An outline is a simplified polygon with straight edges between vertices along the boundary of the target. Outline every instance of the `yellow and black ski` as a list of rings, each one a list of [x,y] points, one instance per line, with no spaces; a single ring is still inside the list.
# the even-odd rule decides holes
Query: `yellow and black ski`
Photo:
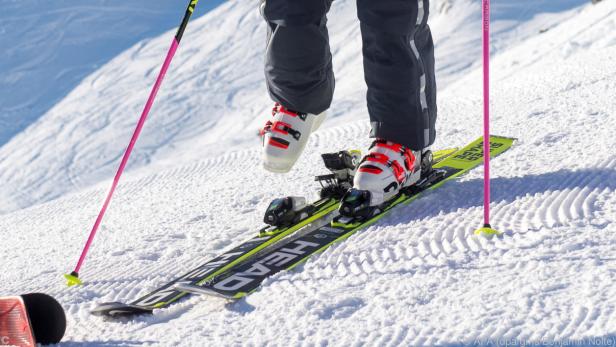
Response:
[[[435,189],[481,165],[483,161],[482,137],[433,165],[432,173],[410,189],[404,191],[396,198],[383,205],[377,213],[368,217],[364,216],[352,217],[338,216],[328,225],[317,228],[269,252],[258,257],[254,257],[242,264],[230,270],[203,282],[201,285],[180,284],[175,288],[197,294],[206,294],[231,299],[237,299],[243,297],[257,289],[263,280],[272,275],[283,270],[288,270],[304,262],[311,256],[323,251],[333,244],[347,238],[356,232],[374,223],[387,215],[391,210],[400,205],[407,204],[420,197],[423,192]],[[511,148],[515,140],[510,138],[493,136],[490,139],[492,157],[499,155]]]
[[[361,155],[358,151],[345,151],[323,155],[326,167],[335,173],[316,177],[321,184],[322,188],[321,194],[322,198],[301,208],[293,218],[287,218],[287,213],[279,213],[275,219],[279,219],[285,222],[284,226],[267,226],[261,229],[257,235],[226,252],[188,272],[174,280],[147,294],[130,303],[112,302],[99,304],[91,313],[100,316],[126,316],[152,313],[154,309],[163,309],[193,293],[182,288],[199,288],[206,290],[204,286],[226,273],[260,255],[269,253],[269,249],[275,249],[277,244],[301,229],[308,231],[322,226],[337,215],[340,200],[347,189],[351,186],[352,178],[345,170],[353,171],[358,162]],[[457,149],[448,149],[434,153],[434,161],[437,163],[455,153]],[[283,204],[288,198],[275,200],[268,208],[268,212],[272,209],[274,213],[266,213],[265,222],[271,224],[270,217],[280,209],[275,209],[276,205]],[[341,160],[342,155],[346,155],[347,160]],[[216,291],[207,294],[217,295]]]

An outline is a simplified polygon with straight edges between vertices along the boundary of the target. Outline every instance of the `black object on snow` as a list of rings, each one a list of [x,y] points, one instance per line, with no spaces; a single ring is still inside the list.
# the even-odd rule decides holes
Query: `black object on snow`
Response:
[[[32,329],[37,343],[44,344],[55,344],[60,342],[63,337],[66,330],[66,317],[63,308],[55,299],[48,295],[40,293],[23,294],[22,296],[31,324]]]

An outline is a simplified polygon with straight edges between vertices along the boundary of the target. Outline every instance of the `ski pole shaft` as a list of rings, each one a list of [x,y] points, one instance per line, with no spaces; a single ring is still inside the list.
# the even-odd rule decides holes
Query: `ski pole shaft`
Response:
[[[125,152],[110,189],[96,220],[91,230],[88,238],[73,272],[66,276],[69,280],[69,285],[71,285],[71,276],[74,284],[78,284],[78,273],[81,268],[100,225],[124,170],[137,140],[153,104],[165,76],[182,38],[185,30],[199,0],[190,0],[187,10],[169,49],[161,69],[140,117],[129,144]]]
[[[490,0],[483,0],[482,7],[483,40],[483,69],[484,117],[484,137],[483,141],[484,153],[484,226],[490,227],[490,195],[491,191],[490,182],[490,100],[490,84],[489,80],[490,76]]]

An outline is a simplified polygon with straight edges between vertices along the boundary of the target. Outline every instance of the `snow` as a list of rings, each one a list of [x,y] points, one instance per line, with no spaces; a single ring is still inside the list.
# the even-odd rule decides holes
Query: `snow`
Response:
[[[258,140],[252,134],[269,106],[260,70],[262,23],[250,2],[230,1],[192,23],[141,140],[130,170],[120,185],[81,275],[87,284],[67,290],[60,275],[71,270],[98,210],[127,139],[172,33],[135,45],[89,76],[37,122],[0,149],[0,178],[3,182],[0,229],[5,247],[0,274],[0,295],[44,290],[58,298],[68,313],[67,345],[370,345],[379,346],[491,344],[616,344],[616,237],[616,154],[613,92],[616,88],[616,2],[605,1],[593,6],[583,1],[494,3],[496,34],[492,85],[493,133],[519,138],[513,150],[493,161],[493,222],[506,235],[490,240],[471,235],[482,219],[481,170],[429,194],[322,253],[295,270],[274,275],[255,293],[233,304],[209,297],[194,297],[149,316],[110,322],[87,313],[99,301],[125,301],[143,295],[167,280],[253,235],[271,198],[283,195],[312,195],[316,187],[311,176],[324,172],[318,154],[348,148],[366,148],[368,130],[363,95],[353,1],[336,2],[330,20],[339,83],[333,117],[311,138],[303,161],[287,176],[267,174],[259,168]],[[481,72],[477,66],[479,32],[461,36],[479,25],[478,2],[460,0],[433,17],[440,77],[437,149],[463,144],[477,137],[481,128]]]
[[[0,44],[4,49],[0,62],[0,90],[0,146],[34,122],[82,81],[84,77],[94,72],[112,58],[136,43],[162,33],[176,26],[185,8],[172,1],[160,2],[155,6],[149,6],[150,1],[139,0],[127,2],[100,0],[91,0],[84,4],[63,0],[50,1],[24,0],[2,0],[0,16]],[[200,7],[195,16],[199,16],[221,1],[208,1]]]
[[[265,27],[253,3],[231,1],[191,23],[131,160],[128,169],[148,167],[152,170],[219,155],[221,148],[244,149],[258,145],[256,134],[271,106],[263,85],[262,58],[264,54]],[[173,34],[174,29],[159,37],[139,42],[88,76],[40,119],[0,148],[0,179],[7,186],[0,194],[0,213],[12,211],[54,199],[64,194],[86,188],[113,175],[159,70]],[[361,42],[354,1],[338,1],[330,13],[330,26],[337,84],[335,103],[326,126],[336,126],[360,119],[367,119],[364,84],[362,75]],[[479,65],[481,34],[475,29],[480,17],[479,3],[467,0],[458,0],[452,7],[442,6],[450,2],[433,2],[431,20],[437,47],[439,89],[443,89]],[[536,34],[540,28],[549,28],[578,11],[581,0],[567,0],[556,6],[526,0],[515,6],[495,3],[494,10],[496,34],[494,51],[498,52],[509,41],[512,45]],[[556,16],[555,9],[563,11]]]

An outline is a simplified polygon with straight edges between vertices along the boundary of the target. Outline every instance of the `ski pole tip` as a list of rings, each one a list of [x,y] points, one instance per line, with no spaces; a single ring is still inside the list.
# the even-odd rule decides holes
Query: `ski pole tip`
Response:
[[[482,228],[477,229],[474,233],[477,236],[482,236],[487,238],[491,238],[495,236],[499,236],[503,234],[503,233],[499,231],[492,228],[489,224],[485,224]]]
[[[84,283],[79,279],[78,274],[79,273],[73,272],[69,273],[71,274],[65,274],[64,277],[67,281],[67,286],[70,287],[78,285],[82,285]]]

